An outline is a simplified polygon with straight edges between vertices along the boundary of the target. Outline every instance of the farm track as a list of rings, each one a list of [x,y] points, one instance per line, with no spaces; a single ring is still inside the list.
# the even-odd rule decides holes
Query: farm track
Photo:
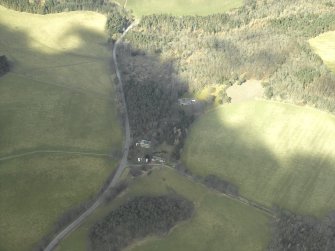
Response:
[[[249,199],[242,196],[236,196],[226,193],[218,191],[213,188],[210,188],[200,181],[199,180],[198,178],[191,174],[188,174],[184,172],[178,170],[172,166],[165,164],[150,164],[150,166],[164,166],[177,171],[180,175],[198,184],[199,184],[205,188],[208,189],[218,192],[223,196],[224,196],[238,202],[254,208],[264,213],[273,218],[277,219],[277,217],[275,213],[272,209],[252,200]],[[141,166],[139,165],[130,165],[133,166]]]
[[[220,192],[221,195],[229,198],[233,200],[246,205],[254,208],[264,213],[273,218],[277,219],[277,217],[275,213],[269,208],[259,203],[246,198],[242,196],[234,196],[227,193]],[[210,188],[208,187],[201,182],[198,181],[191,175],[180,172],[178,173],[192,181],[197,183],[208,189],[210,189],[216,191],[218,191],[212,188]]]
[[[73,231],[80,226],[83,221],[90,215],[103,203],[105,195],[107,194],[110,189],[116,185],[120,177],[127,165],[127,161],[129,149],[130,141],[131,143],[130,132],[130,128],[129,124],[128,115],[123,88],[122,80],[117,61],[117,57],[116,52],[118,46],[122,41],[127,32],[135,26],[138,22],[133,22],[124,32],[120,38],[116,42],[113,49],[113,60],[115,67],[116,74],[119,82],[118,87],[120,88],[121,98],[124,108],[125,139],[123,149],[123,156],[120,162],[116,172],[113,178],[107,187],[104,191],[96,200],[92,206],[91,206],[74,221],[54,237],[44,250],[45,251],[52,251],[59,243],[62,240]]]
[[[99,153],[89,152],[85,152],[71,151],[53,150],[36,150],[38,151],[25,152],[25,153],[9,155],[8,156],[0,157],[0,161],[3,161],[10,160],[23,157],[32,155],[45,154],[60,154],[65,155],[63,154],[70,155],[83,155],[88,156],[107,157],[112,157],[108,154]]]

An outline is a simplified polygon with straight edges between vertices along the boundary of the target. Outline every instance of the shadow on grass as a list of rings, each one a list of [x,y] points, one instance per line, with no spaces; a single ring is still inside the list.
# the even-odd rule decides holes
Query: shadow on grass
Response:
[[[322,215],[335,208],[335,198],[331,195],[335,188],[332,181],[335,176],[334,164],[331,159],[322,159],[318,156],[292,155],[286,167],[282,165],[262,140],[256,136],[248,140],[243,134],[247,128],[238,128],[227,125],[219,117],[207,118],[209,121],[202,122],[220,126],[214,129],[220,131],[222,140],[212,131],[204,130],[199,138],[194,140],[194,146],[189,153],[198,156],[195,162],[187,164],[200,166],[196,174],[204,176],[210,172],[238,186],[242,194],[259,202],[272,205],[278,204],[282,207],[304,213],[313,213]],[[192,83],[186,83],[178,77],[174,60],[170,59],[162,61],[159,54],[151,54],[128,46],[120,47],[119,59],[125,86],[125,91],[132,132],[135,139],[145,138],[154,140],[159,143],[166,141],[173,145],[180,145],[180,134],[185,136],[192,119],[186,117],[178,106],[178,100]],[[15,66],[20,64],[20,52],[34,58],[32,69],[42,69],[44,59],[51,63],[56,60],[55,68],[64,56],[78,56],[86,59],[95,60],[100,59],[84,53],[85,40],[99,35],[93,31],[80,28],[75,28],[67,33],[81,37],[80,47],[66,52],[61,52],[50,55],[44,54],[32,48],[21,49],[30,43],[28,36],[22,32],[11,30],[4,26],[0,26],[1,37],[12,37],[4,42],[9,43],[13,40],[17,41],[16,50],[14,58],[3,45],[7,45],[2,42],[0,46],[1,52],[8,56],[12,63],[15,71]],[[0,136],[5,127],[13,126],[7,121],[0,120]],[[36,121],[32,121],[29,128],[33,128],[39,124],[39,120],[44,120],[43,113]],[[9,108],[6,104],[0,104],[0,115]],[[30,229],[30,224],[22,224],[20,228]],[[7,84],[0,79],[0,87]],[[85,133],[79,133],[77,137],[85,137]],[[33,239],[29,245],[33,245],[38,239]],[[91,123],[87,119],[80,123]],[[198,147],[201,144],[206,144],[205,148]],[[6,149],[7,143],[0,148]],[[54,133],[53,129],[49,128],[50,133]],[[98,120],[96,116],[90,120]],[[75,60],[72,64],[80,62]],[[82,107],[85,111],[85,103]],[[214,159],[220,160],[214,163]],[[5,118],[10,120],[10,116]],[[96,130],[92,126],[91,130]],[[71,96],[68,101],[70,104]],[[23,207],[28,205],[19,205]]]
[[[335,197],[333,193],[335,186],[334,180],[335,176],[335,157],[331,152],[322,154],[306,154],[299,152],[299,148],[292,150],[289,146],[292,142],[300,139],[283,135],[281,136],[287,138],[287,150],[283,149],[285,157],[277,155],[275,147],[271,149],[269,144],[265,143],[261,134],[254,133],[248,124],[236,126],[225,123],[217,110],[205,114],[196,124],[183,155],[184,162],[193,173],[202,177],[210,175],[215,175],[237,186],[242,196],[255,201],[269,207],[280,207],[294,212],[298,214],[311,215],[322,217],[335,209]],[[234,110],[240,116],[244,116],[242,111]],[[283,127],[291,125],[283,123]],[[254,109],[251,105],[249,109]]]
[[[14,162],[0,162],[4,177],[10,177],[14,182],[7,182],[1,185],[0,198],[6,198],[6,206],[2,207],[1,214],[6,216],[2,224],[9,226],[1,231],[0,250],[31,250],[43,236],[49,233],[48,238],[62,226],[74,218],[91,203],[95,200],[100,188],[107,186],[101,180],[107,179],[106,183],[112,177],[101,177],[106,167],[115,166],[121,152],[122,130],[118,120],[113,82],[113,68],[111,64],[111,53],[107,53],[107,39],[95,31],[77,26],[67,32],[64,36],[74,34],[80,42],[78,47],[70,50],[61,50],[57,48],[48,48],[44,45],[36,43],[30,35],[19,28],[11,28],[0,22],[0,55],[5,54],[11,63],[11,72],[0,78],[0,156],[26,151],[43,150],[47,149],[72,151],[77,150],[114,154],[113,162],[109,158],[105,166],[99,167],[89,164],[85,165],[92,171],[86,173],[80,162],[73,159],[66,170],[64,166],[57,171],[57,164],[44,160],[29,161],[31,158],[24,158],[22,164],[26,172],[33,166],[31,175],[33,179],[27,181],[26,189],[18,189],[20,182],[28,179],[20,177],[21,173],[19,168],[8,169]],[[77,172],[78,176],[68,184],[72,189],[64,190],[65,186],[58,189],[56,194],[50,194],[57,185],[57,181],[61,176],[60,185],[66,178],[67,174]],[[90,71],[91,79],[87,81],[92,83],[92,87],[87,87],[79,81],[74,83],[73,79],[79,78]],[[107,70],[103,72],[106,76],[99,76],[96,72],[97,62],[103,65]],[[57,198],[57,202],[51,201],[56,207],[41,209],[43,205],[48,208],[47,201],[51,198]],[[83,73],[77,67],[71,76],[71,67],[83,64],[89,66],[82,68]],[[39,182],[46,185],[37,191],[36,187]],[[66,81],[67,76],[63,77],[64,70],[71,77]],[[96,169],[95,175],[88,177],[86,176]],[[83,201],[79,201],[77,192],[81,194]],[[93,49],[98,47],[97,57]],[[92,163],[106,163],[102,161],[92,161]],[[82,196],[82,191],[86,191],[86,196]],[[36,46],[31,47],[33,41]],[[24,216],[21,209],[25,209]],[[79,175],[78,170],[83,170]]]

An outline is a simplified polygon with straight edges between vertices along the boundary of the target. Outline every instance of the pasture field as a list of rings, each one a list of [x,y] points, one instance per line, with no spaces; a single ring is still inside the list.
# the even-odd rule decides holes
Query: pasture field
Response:
[[[287,209],[300,213],[321,216],[335,209],[335,197],[333,192],[335,188],[335,120],[334,116],[318,110],[306,107],[301,107],[288,104],[265,101],[252,101],[222,106],[205,114],[193,125],[182,156],[183,161],[194,174],[203,176],[214,174],[238,186],[242,195],[268,206],[278,205]]]
[[[195,212],[190,221],[183,222],[176,226],[170,233],[165,236],[152,236],[135,243],[126,249],[127,251],[158,250],[163,251],[167,250],[186,251],[190,250],[195,251],[205,250],[214,251],[218,250],[227,251],[235,250],[242,251],[264,250],[268,242],[270,236],[268,224],[269,220],[268,216],[257,210],[235,201],[181,176],[175,171],[169,168],[163,168],[152,171],[151,175],[142,177],[136,180],[129,188],[110,204],[97,210],[83,225],[60,244],[57,251],[77,251],[86,250],[87,238],[89,227],[98,219],[127,200],[135,196],[144,195],[158,195],[175,192],[192,201],[195,205]]]
[[[153,14],[170,14],[179,16],[186,15],[208,15],[212,14],[225,12],[232,9],[242,6],[243,2],[242,0],[172,0],[168,1],[156,0],[127,0],[126,8],[132,10],[135,16],[141,16]],[[126,1],[126,0],[118,0],[119,3],[123,5]]]
[[[6,55],[12,66],[10,72],[0,78],[0,202],[6,202],[0,205],[1,222],[0,235],[0,250],[22,251],[31,249],[36,242],[51,230],[53,225],[64,212],[84,201],[97,192],[104,181],[115,168],[117,164],[122,142],[122,131],[117,115],[113,83],[110,66],[111,53],[107,47],[105,29],[106,16],[91,12],[74,12],[48,15],[44,16],[34,14],[20,13],[0,7],[0,55]],[[9,160],[2,158],[28,152],[47,150],[108,154],[111,158],[66,154],[37,154]]]
[[[119,149],[122,139],[122,134],[115,107],[110,67],[110,54],[106,46],[107,40],[104,29],[106,16],[91,12],[76,12],[56,14],[44,16],[16,12],[0,7],[0,31],[1,37],[0,54],[5,54],[13,64],[12,71],[0,79],[0,129],[2,137],[0,143],[0,157],[4,155],[39,148],[59,148],[74,149],[86,151],[107,152],[115,145],[115,149]]]
[[[322,34],[316,37],[309,40],[309,42],[313,49],[322,59],[327,66],[334,72],[335,72],[335,31],[331,31]]]
[[[33,156],[10,160],[5,162],[0,162],[0,199],[2,203],[0,203],[1,220],[0,223],[0,250],[31,250],[38,240],[53,229],[54,222],[67,210],[94,195],[99,189],[101,185],[112,171],[117,162],[107,159],[86,156],[58,155],[46,155],[42,154],[37,157]]]

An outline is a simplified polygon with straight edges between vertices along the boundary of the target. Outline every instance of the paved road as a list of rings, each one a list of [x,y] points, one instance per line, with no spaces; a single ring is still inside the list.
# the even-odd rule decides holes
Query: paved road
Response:
[[[62,240],[73,231],[80,226],[82,222],[98,208],[102,204],[104,200],[104,196],[108,193],[109,189],[113,187],[117,184],[120,177],[127,165],[127,161],[129,149],[130,141],[131,143],[130,133],[130,129],[126,104],[125,100],[125,96],[123,90],[123,85],[120,72],[118,66],[116,53],[118,46],[122,41],[127,32],[137,24],[137,22],[134,22],[126,29],[122,35],[116,42],[114,46],[113,53],[113,60],[119,84],[119,87],[121,91],[121,99],[124,106],[124,119],[125,135],[125,139],[123,149],[123,156],[120,162],[116,172],[113,178],[108,186],[105,190],[97,199],[94,204],[83,213],[74,221],[64,229],[58,234],[54,238],[43,251],[52,251],[60,242]]]

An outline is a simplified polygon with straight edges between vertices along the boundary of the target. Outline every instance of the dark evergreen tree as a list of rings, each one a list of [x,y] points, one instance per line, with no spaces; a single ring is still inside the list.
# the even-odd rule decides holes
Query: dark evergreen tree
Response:
[[[5,55],[1,55],[3,56],[0,56],[0,76],[4,75],[6,73],[10,70],[10,66],[6,56]]]

